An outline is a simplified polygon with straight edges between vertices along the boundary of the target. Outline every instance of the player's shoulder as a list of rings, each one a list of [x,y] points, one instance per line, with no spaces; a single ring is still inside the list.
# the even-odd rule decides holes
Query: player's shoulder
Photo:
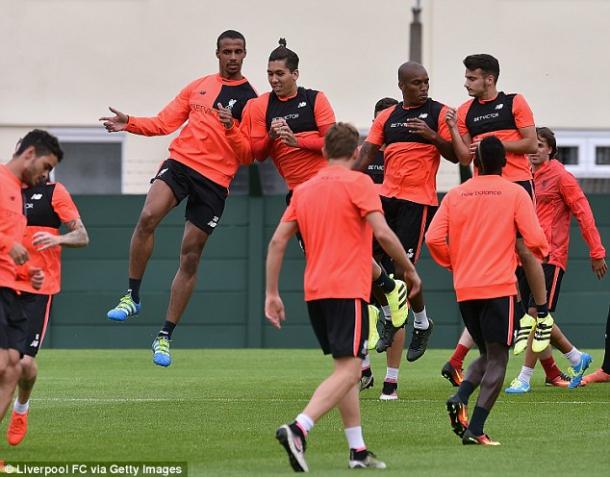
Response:
[[[459,111],[457,112],[466,111],[472,106],[472,105],[475,99],[476,98],[470,98],[458,106],[457,110]]]

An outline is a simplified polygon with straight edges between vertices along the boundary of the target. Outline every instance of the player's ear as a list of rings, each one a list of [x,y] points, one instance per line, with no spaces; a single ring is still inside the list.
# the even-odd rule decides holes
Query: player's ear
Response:
[[[328,158],[325,146],[323,146],[322,149],[322,154],[325,159],[328,160]]]
[[[220,59],[220,53],[218,49],[216,49],[215,54],[218,59]]]

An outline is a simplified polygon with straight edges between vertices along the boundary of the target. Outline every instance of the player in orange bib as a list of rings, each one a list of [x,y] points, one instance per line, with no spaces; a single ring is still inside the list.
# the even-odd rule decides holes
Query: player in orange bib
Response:
[[[533,200],[534,194],[531,170],[527,154],[536,153],[536,135],[534,118],[531,109],[522,94],[507,93],[497,90],[497,82],[500,72],[499,61],[489,54],[476,54],[466,57],[463,62],[465,67],[465,87],[472,98],[460,106],[457,111],[450,109],[447,114],[447,122],[455,151],[462,165],[469,165],[473,160],[478,143],[484,138],[490,135],[498,137],[505,147],[507,163],[502,172],[503,177],[522,186]],[[537,313],[534,326],[529,323],[525,307],[518,303],[518,316],[524,316],[526,322],[520,323],[521,328],[529,328],[534,334],[534,348],[540,352],[549,345],[553,322],[548,310],[544,273],[541,264],[528,250],[520,238],[517,245],[520,261],[528,281],[536,305]],[[474,344],[466,329],[452,357],[442,370],[442,375],[448,379],[455,385],[461,380],[461,373],[459,368],[469,348]],[[475,166],[475,175],[479,172]]]
[[[239,166],[239,162],[225,136],[224,128],[218,117],[218,109],[230,109],[234,117],[239,120],[246,103],[257,95],[241,71],[246,53],[246,42],[242,34],[230,29],[218,36],[216,54],[219,61],[219,72],[199,78],[188,85],[156,117],[139,117],[129,116],[111,108],[116,116],[100,118],[109,132],[125,131],[146,136],[168,135],[187,123],[169,146],[169,159],[163,162],[153,181],[131,240],[129,259],[129,286],[127,292],[107,315],[110,320],[123,321],[139,313],[141,306],[139,291],[146,267],[153,250],[155,229],[161,221],[177,204],[187,197],[186,220],[180,255],[180,265],[172,283],[169,303],[164,324],[152,344],[153,361],[157,366],[171,365],[170,342],[173,331],[187,306],[197,279],[197,271],[204,246],[218,224],[223,212],[229,185]]]
[[[20,291],[19,300],[27,319],[27,331],[24,356],[21,361],[21,374],[18,384],[18,395],[14,403],[12,416],[7,431],[7,440],[10,445],[18,445],[26,436],[30,399],[38,373],[38,369],[35,358],[43,343],[54,297],[60,291],[61,277],[61,248],[66,247],[85,247],[89,241],[87,232],[81,220],[80,215],[67,189],[60,183],[54,183],[46,182],[23,190],[27,214],[27,225],[23,242],[28,252],[30,258],[29,262],[18,270],[16,289]],[[46,277],[41,288],[35,290],[28,278],[28,270],[32,267],[41,269]],[[62,224],[70,231],[60,235],[60,228]]]
[[[483,139],[477,147],[476,159],[479,175],[448,192],[432,222],[426,236],[426,242],[433,258],[438,264],[452,271],[457,300],[464,323],[480,350],[480,356],[470,366],[455,395],[446,402],[453,430],[461,439],[463,444],[499,445],[484,433],[484,424],[501,390],[506,371],[509,348],[512,342],[517,289],[515,280],[517,231],[521,234],[526,246],[539,258],[547,256],[549,249],[545,235],[538,222],[532,201],[523,188],[501,177],[502,169],[506,163],[505,151],[501,141],[493,135]],[[471,395],[480,384],[480,391],[471,421],[468,422],[466,406]]]
[[[18,297],[16,285],[18,267],[26,265],[31,257],[23,243],[26,226],[25,205],[22,193],[23,187],[36,185],[45,180],[49,173],[63,157],[63,153],[56,138],[45,131],[33,129],[19,143],[17,149],[8,163],[0,165],[0,421],[2,421],[8,407],[21,374],[20,361],[25,351],[28,322]],[[40,290],[44,283],[44,271],[35,265],[27,267],[27,276],[33,290]]]
[[[295,471],[308,471],[305,455],[307,437],[316,422],[332,408],[337,407],[341,415],[350,452],[348,464],[350,468],[386,468],[385,464],[376,458],[367,448],[364,442],[360,420],[359,396],[360,362],[367,353],[368,321],[366,304],[372,284],[371,267],[373,234],[387,253],[401,266],[410,292],[409,299],[416,303],[420,300],[421,282],[398,239],[385,222],[380,199],[371,179],[362,173],[351,170],[355,160],[359,134],[353,126],[338,122],[326,133],[325,150],[329,165],[322,169],[310,180],[296,187],[290,204],[284,214],[270,242],[267,260],[267,276],[265,314],[273,325],[279,329],[286,317],[283,303],[279,295],[279,274],[287,243],[299,230],[306,246],[306,265],[304,281],[304,290],[311,323],[323,352],[333,356],[335,371],[319,385],[307,405],[291,424],[285,424],[277,429],[276,436],[287,452],[291,465]]]
[[[418,62],[406,62],[398,68],[398,85],[402,93],[402,102],[383,111],[374,119],[370,132],[361,149],[357,168],[364,171],[374,159],[377,153],[384,145],[384,179],[380,191],[385,215],[389,225],[397,235],[412,261],[416,263],[421,252],[425,232],[437,208],[436,179],[441,155],[453,162],[457,162],[451,143],[451,138],[445,120],[448,107],[428,97],[429,79],[426,69]],[[395,399],[397,390],[398,370],[405,334],[402,326],[397,328],[386,316],[384,327],[377,349],[380,353],[388,348],[388,357],[395,366],[388,366],[381,399]],[[414,329],[407,353],[407,361],[415,361],[423,355],[433,328],[433,322],[428,319],[425,307],[418,308],[413,305]],[[383,250],[375,249],[375,256],[383,262]],[[402,271],[397,268],[396,272],[399,277]]]

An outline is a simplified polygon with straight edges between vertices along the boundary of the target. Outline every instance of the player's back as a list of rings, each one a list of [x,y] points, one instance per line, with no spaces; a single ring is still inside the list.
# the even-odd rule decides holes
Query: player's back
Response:
[[[367,298],[371,277],[372,231],[365,219],[369,212],[382,210],[380,201],[371,179],[362,173],[350,170],[340,165],[332,165],[323,169],[310,180],[296,188],[290,206],[294,212],[305,246],[307,263],[305,275],[305,300],[310,300],[326,298]]]
[[[476,177],[450,191],[446,197],[449,216],[448,237],[455,287],[458,294],[458,300],[480,299],[514,294],[515,282],[514,274],[517,263],[515,250],[517,233],[516,215],[523,202],[530,200],[523,188],[496,175],[486,175]]]

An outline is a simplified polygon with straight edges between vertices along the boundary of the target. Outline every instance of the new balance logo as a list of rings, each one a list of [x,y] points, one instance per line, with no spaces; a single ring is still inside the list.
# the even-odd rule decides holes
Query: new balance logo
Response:
[[[199,93],[201,95],[205,95],[206,93],[206,91],[204,90],[200,90]]]
[[[237,102],[238,101],[234,99],[230,99],[232,100],[229,100],[227,108],[231,110],[233,107]]]
[[[408,258],[412,260],[414,256],[414,250],[413,248],[409,248],[407,252],[407,254]]]
[[[504,105],[502,103],[497,105],[496,105],[494,109],[497,110],[498,110],[502,109]]]
[[[215,228],[218,224],[219,217],[218,216],[214,216],[212,219],[207,225],[212,228]]]
[[[304,101],[302,102],[300,102],[297,107],[298,108],[306,107],[307,105],[308,104]]]
[[[33,200],[40,200],[42,198],[42,194],[33,194],[31,198]]]
[[[428,113],[423,113],[419,115],[418,118],[422,119],[426,119],[428,117]]]
[[[30,347],[32,347],[37,348],[39,345],[40,334],[36,334],[34,340],[31,342]]]
[[[160,170],[157,175],[157,177],[158,177],[164,174],[168,169],[169,168],[165,168],[161,170]]]

